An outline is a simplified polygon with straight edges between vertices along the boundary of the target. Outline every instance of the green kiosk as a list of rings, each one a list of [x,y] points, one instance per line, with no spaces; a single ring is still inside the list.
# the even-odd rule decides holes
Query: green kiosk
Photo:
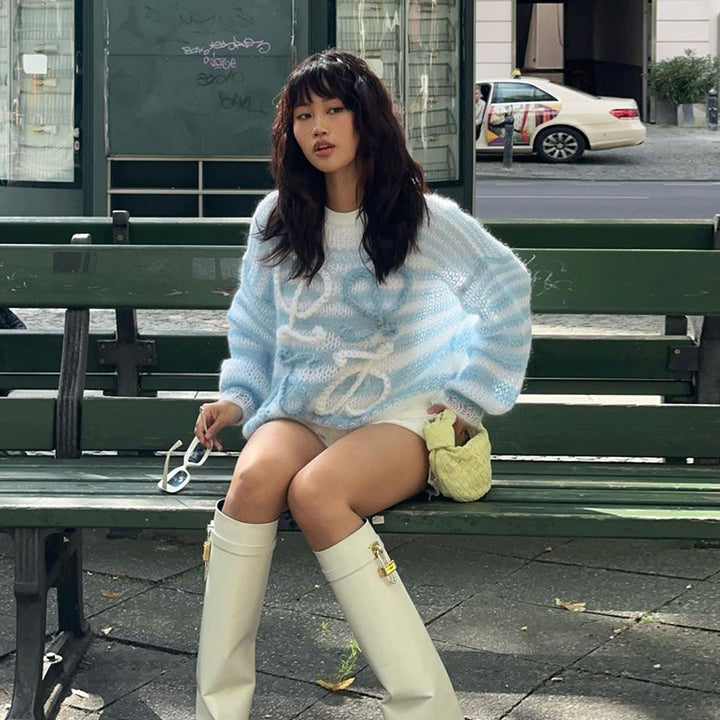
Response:
[[[249,0],[240,5],[234,0],[155,0],[113,0],[46,3],[18,0],[0,10],[0,63],[0,84],[4,77],[10,122],[0,124],[0,213],[7,215],[107,215],[114,209],[128,210],[131,216],[246,217],[273,183],[268,171],[269,137],[275,97],[294,62],[320,49],[335,46],[362,54],[389,87],[412,153],[423,165],[430,185],[472,210],[474,169],[473,134],[473,0],[379,0],[368,4],[345,0]]]

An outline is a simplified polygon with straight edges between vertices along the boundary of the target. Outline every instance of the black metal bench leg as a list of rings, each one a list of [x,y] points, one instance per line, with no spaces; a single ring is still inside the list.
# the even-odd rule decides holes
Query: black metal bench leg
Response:
[[[7,720],[44,720],[43,700],[41,694],[46,618],[47,594],[47,572],[45,556],[45,542],[46,534],[43,530],[22,528],[15,531],[15,582],[14,589],[16,600],[16,648],[15,677],[12,702]]]
[[[45,720],[46,716],[52,716],[91,640],[91,633],[83,611],[82,570],[82,535],[80,530],[34,529],[19,529],[15,531],[16,549],[16,569],[15,590],[17,609],[15,682],[12,705],[6,720]],[[58,588],[58,632],[46,647],[45,639],[47,604],[47,592],[52,587]]]
[[[57,585],[58,597],[58,627],[61,632],[66,631],[78,637],[85,635],[90,629],[84,615],[82,563],[82,530],[74,529],[67,532],[65,536],[69,545],[69,555],[66,560],[62,576]]]

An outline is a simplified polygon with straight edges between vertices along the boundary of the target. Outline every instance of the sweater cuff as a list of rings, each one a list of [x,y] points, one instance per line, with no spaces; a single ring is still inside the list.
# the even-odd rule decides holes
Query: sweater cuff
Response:
[[[481,425],[484,415],[480,407],[455,392],[444,390],[441,396],[440,403],[454,412],[457,416],[471,427],[476,428]]]
[[[242,416],[238,422],[232,426],[239,426],[245,423],[251,416],[255,414],[256,410],[250,396],[240,393],[232,393],[225,391],[226,392],[221,392],[218,399],[221,401],[228,401],[240,407],[242,411]]]

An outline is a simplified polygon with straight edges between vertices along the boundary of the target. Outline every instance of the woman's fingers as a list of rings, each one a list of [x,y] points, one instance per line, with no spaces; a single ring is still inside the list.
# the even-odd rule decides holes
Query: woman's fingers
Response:
[[[457,418],[453,425],[454,432],[455,436],[456,444],[467,439],[467,433],[469,426],[467,423],[459,418]],[[438,414],[445,410],[446,406],[439,404],[433,404],[426,410],[430,414]]]
[[[223,446],[219,439],[218,434],[224,427],[239,422],[242,417],[242,407],[228,401],[219,401],[202,405],[195,426],[195,434],[206,449],[213,445],[222,452]]]

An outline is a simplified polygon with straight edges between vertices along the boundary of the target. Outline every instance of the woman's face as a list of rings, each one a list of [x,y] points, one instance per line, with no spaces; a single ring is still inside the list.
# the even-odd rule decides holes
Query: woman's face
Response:
[[[349,179],[357,180],[358,172],[356,161],[359,136],[354,126],[354,113],[346,108],[341,100],[323,98],[312,93],[308,103],[296,106],[293,113],[293,134],[307,160],[317,169],[327,175],[336,175],[340,178],[347,174]]]

